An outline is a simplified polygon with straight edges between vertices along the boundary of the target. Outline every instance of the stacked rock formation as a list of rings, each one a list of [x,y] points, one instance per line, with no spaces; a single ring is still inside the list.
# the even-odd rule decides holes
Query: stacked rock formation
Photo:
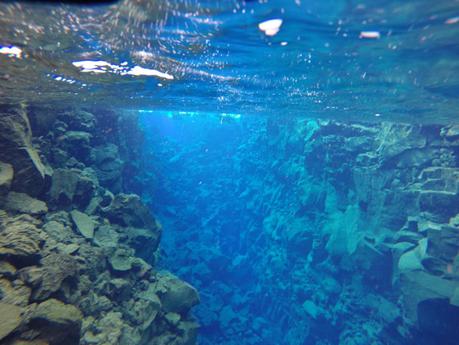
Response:
[[[197,324],[190,314],[191,308],[199,302],[197,291],[191,286],[169,273],[155,271],[155,260],[161,235],[161,227],[137,195],[124,192],[130,181],[124,170],[131,171],[128,161],[136,148],[121,147],[130,144],[139,133],[125,133],[123,123],[136,120],[105,111],[99,116],[79,110],[49,114],[36,110],[28,114],[25,108],[2,108],[0,116],[0,343],[5,345],[124,344],[192,345],[196,343]]]
[[[247,119],[241,123],[190,122],[182,125],[195,138],[183,144],[167,136],[152,136],[146,147],[150,149],[146,161],[159,162],[148,170],[157,172],[155,196],[160,196],[166,202],[153,205],[158,215],[172,225],[173,235],[163,241],[168,263],[196,286],[209,302],[197,310],[205,335],[202,344],[236,345],[241,337],[248,344],[410,344],[455,344],[458,337],[459,247],[459,126],[428,124],[364,123],[285,118],[281,120],[265,118]],[[149,131],[161,132],[153,127]]]

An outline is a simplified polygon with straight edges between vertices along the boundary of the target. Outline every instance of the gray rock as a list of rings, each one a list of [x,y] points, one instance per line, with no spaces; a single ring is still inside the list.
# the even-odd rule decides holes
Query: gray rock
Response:
[[[49,195],[52,202],[60,206],[68,206],[74,203],[82,207],[86,207],[94,195],[97,187],[97,181],[87,174],[84,174],[83,171],[76,169],[58,169],[53,172],[52,183]]]
[[[118,147],[112,143],[106,145],[97,147],[92,149],[91,154],[91,158],[93,162],[96,169],[97,176],[102,186],[106,187],[110,189],[115,193],[121,191],[121,177],[124,163],[119,157]]]
[[[94,232],[95,224],[93,220],[87,215],[77,210],[73,210],[70,214],[78,232],[86,238],[91,240],[94,236]]]
[[[194,287],[170,274],[160,276],[161,283],[165,288],[159,295],[161,301],[162,307],[165,312],[173,312],[181,314],[186,314],[193,306],[198,305],[200,301],[198,293]]]
[[[150,230],[155,231],[160,227],[146,206],[141,201],[139,196],[134,194],[117,194],[109,206],[103,210],[105,215],[111,222],[125,226],[130,226],[136,228],[146,228]]]
[[[9,192],[7,196],[4,207],[8,210],[16,212],[29,214],[34,215],[40,215],[44,214],[49,211],[46,203],[40,200],[34,198],[24,193]]]

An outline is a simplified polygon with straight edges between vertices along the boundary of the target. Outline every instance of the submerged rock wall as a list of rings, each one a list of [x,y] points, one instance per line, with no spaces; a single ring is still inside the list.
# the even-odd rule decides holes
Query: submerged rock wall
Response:
[[[135,345],[192,345],[196,343],[197,324],[190,314],[191,308],[200,302],[197,291],[191,286],[169,273],[155,270],[155,263],[162,229],[137,194],[128,194],[137,186],[133,174],[136,155],[141,142],[135,117],[125,116],[104,110],[92,113],[80,110],[46,112],[39,109],[16,109],[1,109],[0,122],[0,344],[70,345],[74,344]]]
[[[269,344],[454,344],[458,335],[457,327],[459,280],[458,258],[459,248],[459,178],[459,136],[456,126],[341,123],[330,121],[249,119],[235,124],[182,124],[190,140],[161,134],[165,124],[150,124],[148,131],[156,134],[147,142],[150,149],[147,161],[159,162],[149,170],[155,172],[155,202],[152,206],[174,235],[165,239],[166,256],[164,263],[192,282],[201,292],[203,303],[196,312],[203,326],[201,344],[242,344]]]

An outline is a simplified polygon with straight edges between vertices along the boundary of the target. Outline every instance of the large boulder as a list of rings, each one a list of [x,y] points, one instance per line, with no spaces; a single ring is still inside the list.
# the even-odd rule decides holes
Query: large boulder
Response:
[[[200,301],[198,293],[195,288],[171,274],[161,274],[159,276],[160,284],[162,288],[158,293],[161,301],[162,307],[165,312],[175,312],[183,315],[188,313],[193,306],[197,305]]]
[[[4,207],[8,210],[11,211],[33,215],[42,215],[48,212],[48,208],[45,202],[34,198],[24,193],[11,192],[7,195]]]
[[[0,256],[8,259],[13,262],[17,263],[19,266],[36,263],[41,258],[41,249],[43,246],[45,239],[43,232],[36,227],[36,220],[26,215],[16,217],[7,219],[0,224]]]
[[[62,284],[65,279],[76,275],[78,266],[76,260],[71,256],[67,254],[60,254],[52,253],[40,259],[40,267],[34,266],[27,267],[19,271],[20,277],[28,284],[32,287],[32,299],[36,301],[44,300],[50,297],[54,293],[60,289]]]
[[[55,299],[49,299],[37,305],[30,317],[35,329],[39,333],[53,344],[58,344],[75,345],[79,344],[80,332],[83,316],[80,310],[74,306],[67,304]]]
[[[141,201],[139,196],[134,194],[117,194],[111,204],[103,210],[106,217],[112,222],[124,226],[128,226],[136,228],[146,228],[150,230],[158,230],[159,225],[154,218],[146,206]]]
[[[24,282],[19,279],[11,281],[8,279],[0,278],[0,285],[1,301],[4,303],[11,304],[23,307],[26,307],[29,303],[30,298],[31,294],[31,290],[30,287],[26,286]]]
[[[93,177],[83,171],[76,169],[55,169],[52,179],[52,184],[49,193],[50,200],[55,204],[61,207],[64,206],[69,206],[74,203],[81,207],[86,207],[94,195],[97,187],[97,181],[93,179]]]
[[[80,161],[87,162],[91,148],[90,143],[91,138],[91,134],[83,131],[67,131],[64,135],[60,136],[58,142],[60,147],[63,151],[68,153],[72,156],[76,158]]]
[[[0,342],[2,340],[16,329],[18,328],[21,323],[21,316],[22,310],[20,307],[10,304],[0,303]]]
[[[73,210],[70,214],[78,232],[83,236],[88,239],[92,239],[94,236],[94,232],[95,224],[93,220],[87,215],[84,213],[77,210]]]
[[[112,143],[106,145],[93,148],[91,152],[91,159],[95,167],[96,173],[101,185],[112,190],[115,193],[120,192],[122,186],[121,177],[122,175],[124,162],[119,157],[118,147]]]
[[[37,152],[33,146],[31,141],[32,135],[29,121],[26,113],[24,109],[17,108],[8,110],[0,116],[0,160],[13,165],[15,174],[12,185],[13,190],[20,192],[26,192],[32,196],[36,196],[42,192],[45,186],[46,170]]]

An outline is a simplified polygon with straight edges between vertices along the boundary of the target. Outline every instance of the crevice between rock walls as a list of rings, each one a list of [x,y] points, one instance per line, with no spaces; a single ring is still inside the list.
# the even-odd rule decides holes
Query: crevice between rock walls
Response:
[[[135,345],[192,345],[196,343],[197,324],[189,312],[199,301],[198,293],[193,287],[169,273],[154,269],[162,228],[136,194],[132,194],[138,187],[135,177],[136,160],[142,139],[135,116],[124,115],[104,109],[69,109],[53,111],[23,107],[2,107],[0,115],[0,345],[70,345],[74,344]]]
[[[225,124],[201,124],[199,130],[182,120],[182,127],[194,139],[185,143],[160,135],[161,127],[150,122],[148,132],[155,133],[147,141],[146,161],[154,161],[156,165],[145,168],[156,173],[148,183],[157,187],[148,190],[163,201],[152,206],[161,218],[167,220],[173,233],[167,248],[166,265],[173,268],[198,288],[206,303],[196,311],[203,328],[202,344],[251,344],[338,344],[342,345],[365,344],[458,344],[459,291],[459,126],[343,123],[333,121],[285,119],[247,119],[241,123]]]

